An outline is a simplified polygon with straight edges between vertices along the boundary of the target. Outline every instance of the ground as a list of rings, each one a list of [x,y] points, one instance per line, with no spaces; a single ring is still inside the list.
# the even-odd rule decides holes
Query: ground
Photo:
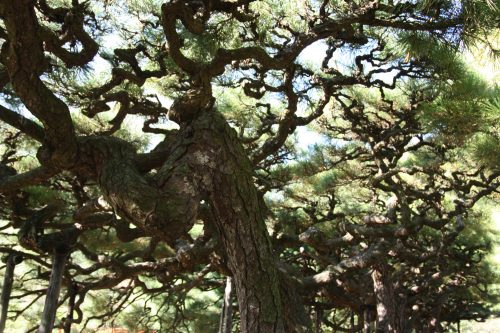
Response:
[[[462,325],[462,333],[491,333],[500,332],[500,318],[495,318],[493,319],[487,320],[487,321],[483,323],[471,322],[463,322]]]

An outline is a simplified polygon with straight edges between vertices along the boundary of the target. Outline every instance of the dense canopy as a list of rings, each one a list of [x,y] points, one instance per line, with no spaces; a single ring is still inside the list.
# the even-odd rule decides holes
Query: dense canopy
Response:
[[[499,277],[487,257],[495,246],[490,221],[491,212],[500,198],[500,94],[495,82],[480,76],[471,65],[480,54],[493,63],[498,61],[500,2],[492,0],[357,1],[193,0],[0,0],[0,250],[4,259],[0,319],[0,330],[51,332],[54,327],[78,332],[112,325],[161,332],[391,332],[442,332],[466,320],[485,320],[498,298],[493,288]]]

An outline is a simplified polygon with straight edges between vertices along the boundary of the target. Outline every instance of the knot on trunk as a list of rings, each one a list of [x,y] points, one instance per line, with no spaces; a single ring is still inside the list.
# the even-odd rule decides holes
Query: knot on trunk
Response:
[[[209,92],[205,92],[204,90],[195,89],[191,89],[183,95],[175,100],[168,113],[169,119],[180,124],[184,123],[188,123],[199,116],[203,111],[211,109],[215,100],[214,99]]]

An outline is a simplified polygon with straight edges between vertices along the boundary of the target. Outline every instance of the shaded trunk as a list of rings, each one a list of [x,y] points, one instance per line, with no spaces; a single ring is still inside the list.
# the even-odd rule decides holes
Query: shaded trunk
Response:
[[[18,256],[14,254],[9,254],[7,258],[5,272],[0,301],[0,333],[3,333],[5,328],[8,312],[8,310],[12,288],[14,276],[14,271],[15,267],[18,262]]]
[[[402,296],[400,293],[397,297],[395,291],[396,303],[397,326],[400,332],[403,333],[411,332],[411,328],[412,324],[410,319],[407,313],[407,300],[408,302],[407,296]]]
[[[232,325],[232,300],[233,286],[233,282],[231,277],[226,277],[226,284],[223,302],[221,312],[220,322],[219,329],[219,333],[231,333]]]
[[[63,276],[65,266],[68,255],[68,251],[62,251],[54,250],[53,261],[49,285],[46,296],[41,322],[38,329],[37,333],[51,333],[54,325],[55,318]]]
[[[370,310],[368,306],[365,306],[363,310],[363,333],[371,333],[371,319]]]
[[[316,333],[322,333],[323,315],[323,308],[322,310],[321,306],[318,305],[315,307],[316,313],[315,332]]]
[[[395,333],[400,333],[399,322],[396,310],[396,302],[393,284],[390,275],[389,266],[380,264],[373,269],[372,276],[374,287],[374,292],[376,296],[377,303],[376,307],[377,311],[376,332]]]

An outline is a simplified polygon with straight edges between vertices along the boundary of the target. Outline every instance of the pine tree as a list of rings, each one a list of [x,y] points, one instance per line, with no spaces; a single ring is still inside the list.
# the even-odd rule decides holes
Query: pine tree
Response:
[[[2,150],[0,173],[2,251],[10,264],[14,257],[23,259],[13,273],[22,277],[13,285],[10,319],[25,318],[39,333],[52,331],[54,325],[69,333],[73,326],[115,325],[172,332],[216,330],[225,277],[231,275],[235,290],[233,330],[244,332],[300,332],[375,329],[380,332],[440,331],[464,319],[486,319],[495,295],[485,289],[497,281],[485,260],[492,247],[484,208],[499,199],[499,88],[484,81],[463,60],[462,53],[479,45],[486,46],[495,62],[499,12],[498,1],[259,1],[251,0],[157,1],[1,0],[0,59]],[[309,133],[319,144],[304,151],[300,145]]]

